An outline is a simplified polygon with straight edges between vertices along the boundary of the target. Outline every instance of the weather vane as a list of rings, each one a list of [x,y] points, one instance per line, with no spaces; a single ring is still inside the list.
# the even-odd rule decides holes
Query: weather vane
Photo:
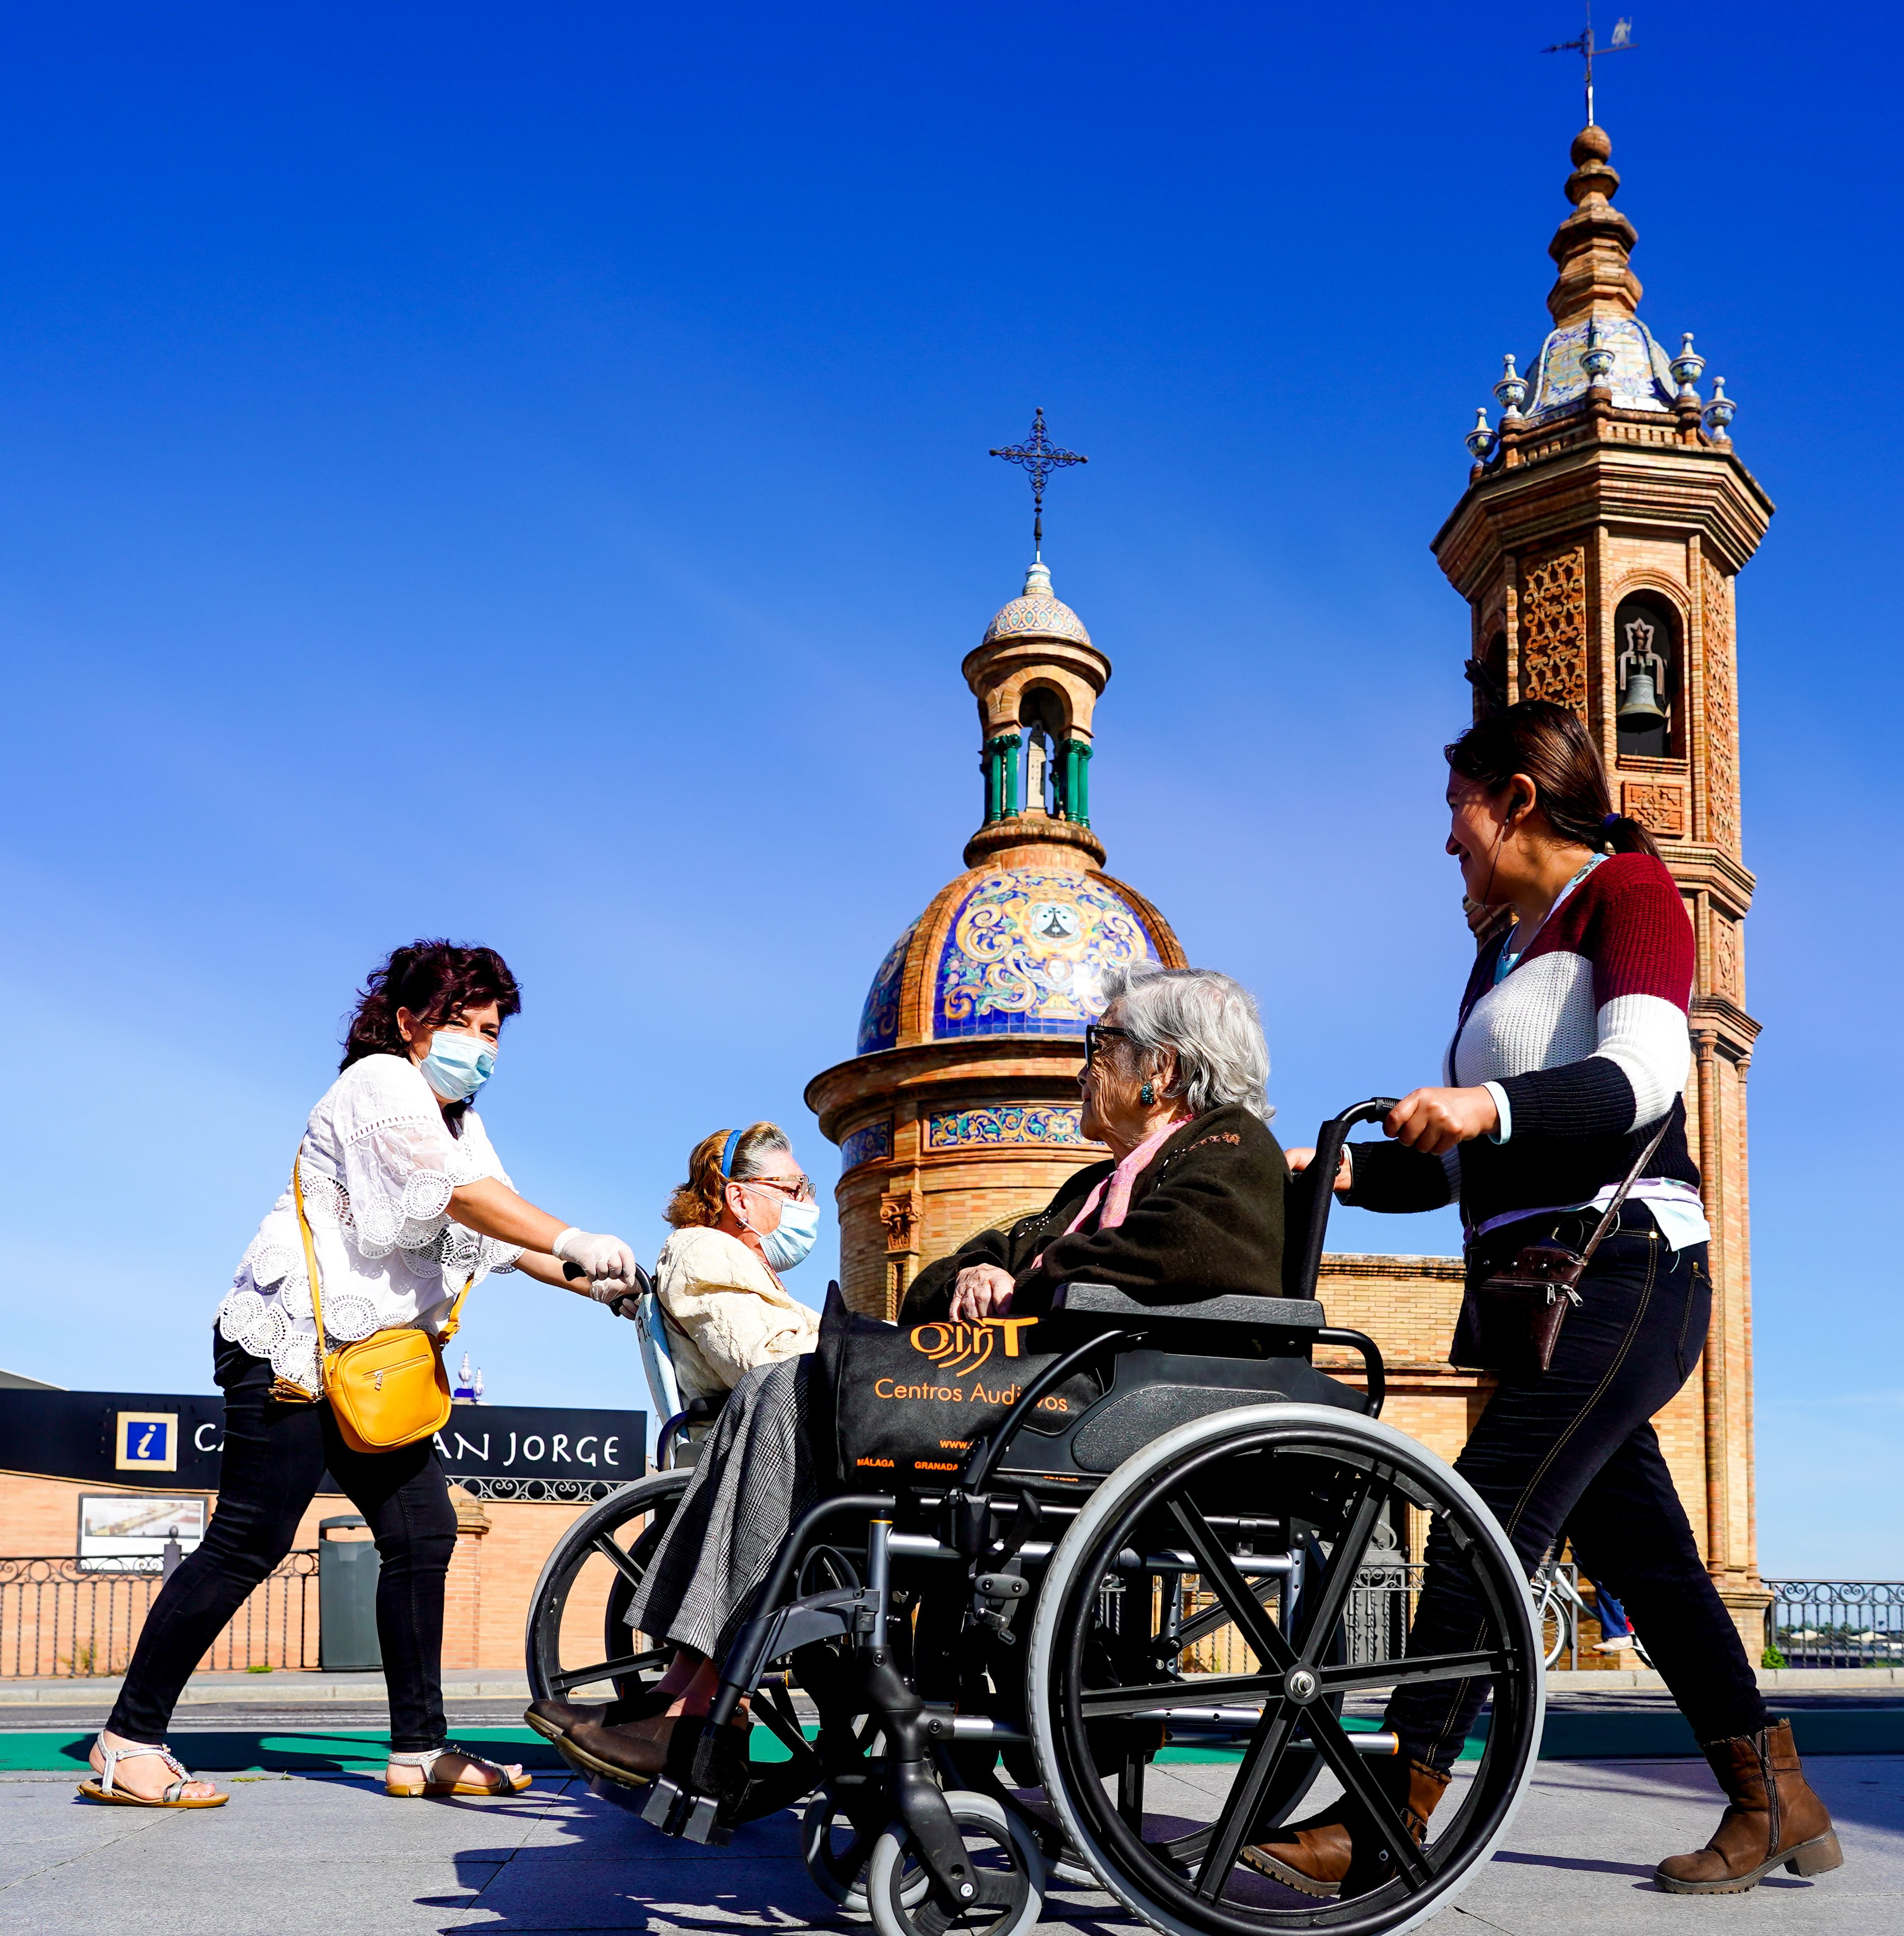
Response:
[[[1615,22],[1609,41],[1603,47],[1597,46],[1591,20],[1591,0],[1586,0],[1585,29],[1580,38],[1546,47],[1542,52],[1575,51],[1582,53],[1585,70],[1586,121],[1588,126],[1595,126],[1593,65],[1597,53],[1603,56],[1632,50],[1636,44],[1631,40],[1632,23],[1630,17],[1622,17]]]
[[[1042,409],[1035,411],[1034,423],[1026,440],[1020,444],[991,449],[990,455],[1022,466],[1031,478],[1034,494],[1034,530],[1035,557],[1041,556],[1041,523],[1042,499],[1047,479],[1053,470],[1089,461],[1085,456],[1054,445],[1047,434]]]

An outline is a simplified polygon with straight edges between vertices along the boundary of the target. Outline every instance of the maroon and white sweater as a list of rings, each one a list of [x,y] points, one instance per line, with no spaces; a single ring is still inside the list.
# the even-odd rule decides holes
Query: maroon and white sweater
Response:
[[[1470,1233],[1515,1215],[1588,1202],[1622,1180],[1663,1115],[1672,1116],[1665,1138],[1648,1167],[1648,1177],[1695,1208],[1700,1176],[1687,1148],[1682,1094],[1691,1061],[1687,1015],[1695,966],[1694,936],[1677,888],[1664,864],[1648,855],[1624,855],[1603,859],[1558,903],[1520,960],[1497,985],[1496,967],[1510,936],[1498,936],[1480,951],[1468,981],[1443,1077],[1452,1085],[1488,1087],[1501,1112],[1498,1135],[1465,1143],[1447,1158],[1430,1157],[1392,1143],[1355,1145],[1349,1202],[1376,1210],[1413,1211],[1439,1207],[1457,1195]]]

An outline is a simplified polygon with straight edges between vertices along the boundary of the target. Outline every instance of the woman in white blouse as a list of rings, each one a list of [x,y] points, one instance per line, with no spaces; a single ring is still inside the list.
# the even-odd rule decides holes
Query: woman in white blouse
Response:
[[[311,1294],[292,1193],[287,1186],[245,1252],[214,1327],[214,1375],[226,1399],[218,1505],[202,1544],[178,1566],[152,1606],[110,1718],[91,1752],[95,1778],[80,1789],[93,1798],[156,1806],[216,1807],[228,1798],[187,1774],[162,1745],[173,1708],[187,1678],[231,1616],[286,1553],[326,1466],[371,1526],[381,1559],[376,1611],[390,1707],[389,1793],[403,1795],[509,1792],[529,1785],[519,1766],[500,1767],[446,1748],[440,1673],[445,1578],[455,1541],[455,1515],[431,1440],[374,1455],[352,1450],[321,1398]],[[326,1333],[337,1344],[392,1326],[439,1331],[464,1285],[509,1269],[612,1303],[635,1286],[636,1260],[621,1239],[579,1231],[517,1195],[469,1100],[492,1071],[502,1024],[521,1006],[515,981],[494,951],[425,940],[397,950],[370,977],[348,1030],[340,1075],[313,1110],[296,1155],[316,1254]],[[584,1273],[569,1284],[565,1263]]]
[[[817,1236],[820,1219],[811,1184],[793,1156],[788,1138],[775,1124],[763,1121],[743,1130],[716,1131],[698,1144],[691,1156],[689,1178],[674,1191],[664,1214],[675,1230],[657,1261],[657,1291],[684,1400],[724,1395],[754,1367],[812,1351],[817,1339],[819,1314],[789,1295],[778,1273],[804,1260]]]

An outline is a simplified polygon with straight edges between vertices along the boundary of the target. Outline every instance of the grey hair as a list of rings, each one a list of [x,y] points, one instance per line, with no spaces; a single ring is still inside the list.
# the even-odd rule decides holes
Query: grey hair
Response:
[[[1124,1025],[1141,1066],[1165,1048],[1176,1051],[1180,1091],[1186,1106],[1196,1115],[1226,1105],[1241,1106],[1268,1122],[1275,1114],[1266,1094],[1271,1064],[1257,1003],[1249,991],[1232,979],[1216,971],[1198,969],[1167,970],[1147,961],[1108,970],[1099,985],[1107,1003],[1123,1000]]]
[[[770,1121],[757,1124],[745,1131],[736,1145],[733,1168],[727,1180],[736,1182],[749,1181],[761,1175],[766,1167],[766,1159],[776,1155],[793,1154],[793,1146],[785,1132]]]

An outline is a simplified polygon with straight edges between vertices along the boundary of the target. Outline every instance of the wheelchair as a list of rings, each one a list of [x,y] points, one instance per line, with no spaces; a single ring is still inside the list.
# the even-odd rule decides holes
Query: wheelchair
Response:
[[[1503,1840],[1537,1759],[1544,1708],[1543,1646],[1523,1567],[1480,1498],[1443,1462],[1380,1418],[1385,1374],[1373,1341],[1328,1326],[1315,1297],[1337,1158],[1350,1130],[1394,1106],[1377,1097],[1323,1124],[1312,1166],[1291,1183],[1285,1296],[1144,1306],[1106,1287],[1069,1284],[1049,1324],[1059,1353],[936,1490],[828,1496],[799,1518],[736,1644],[691,1764],[636,1789],[591,1781],[666,1834],[718,1845],[740,1824],[799,1805],[807,1871],[833,1904],[868,1913],[881,1936],[1021,1936],[1040,1918],[1049,1886],[1101,1889],[1167,1936],[1262,1936],[1290,1929],[1365,1936],[1411,1928],[1449,1906]],[[672,1651],[630,1631],[626,1610],[691,1475],[669,1469],[630,1484],[580,1518],[549,1559],[530,1607],[527,1675],[537,1698],[633,1696],[654,1684]],[[1419,1845],[1374,1770],[1399,1744],[1351,1707],[1400,1683],[1451,1681],[1491,1680],[1490,1723],[1470,1779],[1452,1785]],[[1325,1780],[1384,1852],[1377,1886],[1346,1900],[1295,1892],[1247,1858]],[[1463,1652],[1405,1656],[1403,1620],[1368,1620],[1368,1602],[1431,1522],[1472,1576],[1485,1619]],[[721,1769],[718,1741],[743,1699],[779,1756]],[[1088,1372],[1098,1396],[1059,1420],[1038,1404],[1047,1392]],[[1319,1345],[1360,1355],[1359,1387],[1315,1367]]]

